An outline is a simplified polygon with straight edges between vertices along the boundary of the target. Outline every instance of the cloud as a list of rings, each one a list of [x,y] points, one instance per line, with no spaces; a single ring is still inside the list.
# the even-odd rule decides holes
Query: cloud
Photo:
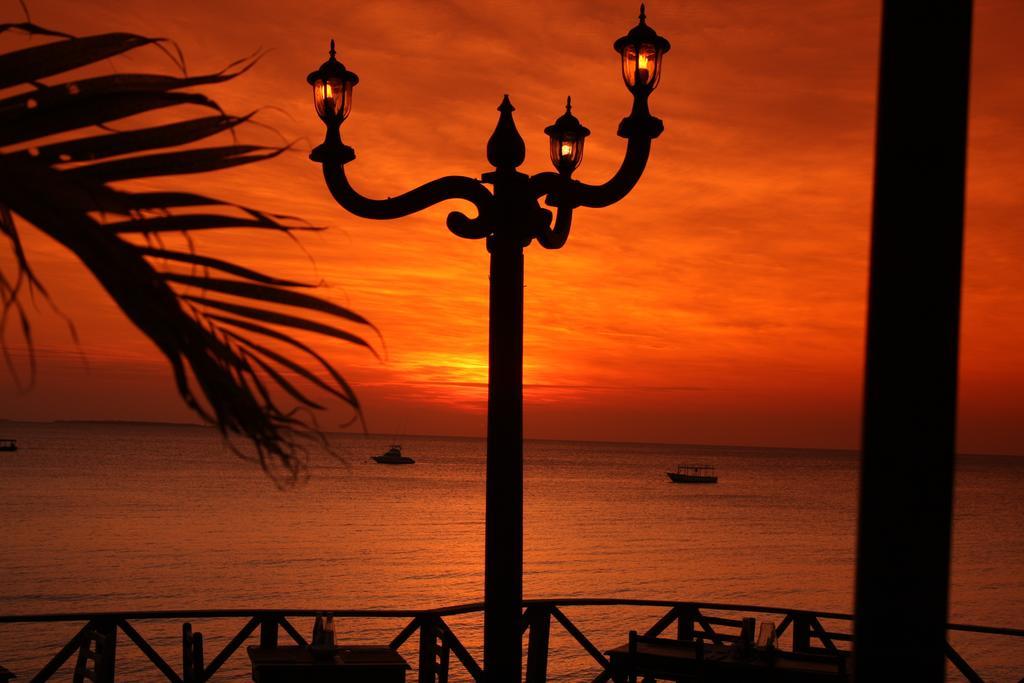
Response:
[[[643,424],[625,417],[602,427],[601,438],[715,439],[719,442],[856,445],[863,354],[879,7],[859,0],[740,1],[649,4],[649,21],[674,44],[650,106],[666,123],[644,177],[626,200],[604,210],[578,210],[568,245],[557,253],[530,247],[527,256],[525,368],[528,400],[572,396],[573,436],[600,415],[646,411]],[[187,0],[174,3],[53,0],[32,10],[35,21],[81,34],[114,29],[172,36],[182,45],[193,71],[216,68],[261,46],[273,49],[253,72],[215,92],[234,113],[255,110],[286,139],[317,143],[323,134],[304,77],[325,58],[328,39],[337,38],[340,58],[361,77],[343,134],[358,156],[348,169],[357,189],[373,197],[395,195],[434,177],[455,173],[475,177],[488,170],[484,151],[502,94],[510,93],[528,150],[524,173],[550,169],[543,130],[558,114],[571,93],[575,112],[592,131],[578,177],[594,184],[613,175],[625,149],[614,130],[630,105],[610,43],[634,24],[636,7],[616,0],[419,2],[411,0],[281,3],[252,0],[241,13],[233,3]],[[458,240],[443,227],[452,202],[403,220],[378,222],[353,218],[330,201],[318,168],[299,150],[257,167],[177,183],[305,218],[330,230],[301,239],[316,263],[288,242],[266,236],[204,235],[207,244],[247,263],[285,276],[326,281],[325,294],[369,316],[384,332],[390,354],[385,365],[352,349],[328,344],[321,349],[363,386],[371,408],[384,420],[428,406],[433,424],[462,433],[480,433],[480,383],[486,381],[488,257],[482,243]],[[1004,435],[985,449],[1024,450],[1024,435],[1007,425],[1024,422],[1020,339],[1024,317],[1024,237],[1018,227],[1024,206],[1024,57],[1019,48],[1024,6],[1014,0],[977,2],[965,275],[963,371],[967,415],[983,404],[1008,422],[1000,429],[973,417],[960,428],[967,448],[988,431]],[[132,362],[148,348],[90,280],[54,246],[29,231],[27,247],[49,287],[79,325],[85,346]],[[36,336],[49,347],[72,349],[58,318],[40,313]],[[154,50],[130,63],[113,59],[111,70],[167,69],[166,59]],[[774,393],[801,407],[781,417],[772,404]],[[16,399],[3,387],[0,412],[18,411]],[[246,141],[280,138],[252,127]],[[538,429],[557,437],[559,424],[540,421]],[[1001,373],[1014,379],[1010,384],[987,381]],[[170,384],[149,389],[171,395]]]

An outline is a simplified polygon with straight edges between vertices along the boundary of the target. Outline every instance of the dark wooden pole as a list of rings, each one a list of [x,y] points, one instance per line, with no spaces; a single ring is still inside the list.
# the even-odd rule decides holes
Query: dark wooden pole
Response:
[[[901,680],[944,681],[944,647],[947,616],[956,414],[958,348],[972,2],[968,0],[886,0],[883,9],[870,276],[855,619],[855,674],[858,681]]]
[[[529,635],[527,657],[526,683],[547,683],[551,612],[546,606],[537,605],[529,609]]]
[[[524,257],[521,245],[516,239],[491,239],[489,377],[486,503],[484,661],[487,683],[520,683],[522,664],[521,606],[522,602],[523,510],[522,398]]]

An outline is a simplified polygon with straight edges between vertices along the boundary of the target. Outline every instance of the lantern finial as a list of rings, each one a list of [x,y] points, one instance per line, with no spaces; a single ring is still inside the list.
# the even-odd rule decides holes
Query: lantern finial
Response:
[[[515,109],[506,93],[498,109],[500,114],[498,123],[487,144],[487,160],[500,171],[513,170],[524,162],[526,150],[524,142],[516,127],[512,114]]]
[[[567,96],[565,113],[556,120],[554,124],[545,128],[544,132],[549,136],[551,159],[554,166],[561,174],[568,175],[579,166],[582,158],[584,140],[590,133],[571,112],[572,108],[571,96]]]
[[[641,4],[638,24],[614,43],[614,49],[621,55],[623,76],[627,88],[636,95],[639,91],[648,94],[657,86],[660,76],[662,56],[671,48],[669,42],[655,32],[653,28],[646,24],[646,5]]]
[[[509,94],[505,94],[502,101],[497,109],[499,112],[506,113],[510,113],[516,110],[512,104],[508,95]]]
[[[335,40],[332,38],[330,41],[330,49],[329,53],[331,58],[335,58],[336,53],[335,46]]]

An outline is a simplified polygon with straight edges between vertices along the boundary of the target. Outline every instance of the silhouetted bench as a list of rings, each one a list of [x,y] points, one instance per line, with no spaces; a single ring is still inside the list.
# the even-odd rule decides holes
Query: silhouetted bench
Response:
[[[680,640],[642,636],[631,630],[628,643],[606,652],[610,661],[613,678],[617,683],[636,683],[637,678],[665,679],[685,683],[692,681],[711,682],[725,681],[742,682],[771,681],[775,683],[844,683],[850,679],[847,663],[849,652],[826,653],[787,652],[771,648],[759,648],[752,641],[753,626],[745,626],[739,642],[730,645],[705,643],[699,636],[694,640]]]
[[[252,678],[255,683],[282,683],[301,680],[305,683],[311,683],[344,681],[348,683],[405,683],[406,671],[411,668],[398,652],[387,646],[357,645],[339,645],[333,653],[315,654],[308,648],[300,646],[286,646],[267,648],[251,646],[247,649],[252,665]]]

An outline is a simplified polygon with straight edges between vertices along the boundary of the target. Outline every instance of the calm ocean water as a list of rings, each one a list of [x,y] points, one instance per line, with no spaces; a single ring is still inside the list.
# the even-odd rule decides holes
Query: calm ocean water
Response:
[[[383,467],[366,460],[387,447],[388,437],[338,436],[331,439],[347,463],[316,458],[308,482],[280,491],[262,472],[227,452],[215,432],[202,428],[137,425],[0,423],[4,436],[19,439],[20,452],[0,455],[0,514],[4,540],[0,556],[0,614],[140,609],[278,608],[419,608],[475,602],[483,598],[484,441],[476,439],[404,437],[404,451],[418,460],[413,467]],[[778,449],[532,441],[525,448],[525,596],[529,598],[628,597],[716,601],[852,612],[858,461],[853,453]],[[961,458],[957,478],[951,620],[973,624],[1024,627],[1024,457],[969,456]],[[0,625],[0,663],[27,679],[76,631],[76,625]],[[952,642],[987,679],[1014,681],[1024,672],[1024,639],[956,635]],[[664,610],[579,608],[566,610],[601,650],[623,643],[628,628],[646,629]],[[589,681],[598,671],[584,651],[553,626],[551,680]],[[717,464],[721,479],[717,486],[673,486],[664,474],[678,462],[697,460]],[[138,622],[137,627],[177,667],[180,659],[180,623]],[[346,639],[386,642],[405,624],[399,621],[348,623]],[[159,680],[127,641],[117,649],[121,680]],[[208,661],[245,620],[196,622],[206,638]],[[472,616],[451,619],[452,628],[480,660],[480,619]],[[248,662],[243,650],[225,665],[215,680],[248,680]],[[452,681],[469,679],[456,665]],[[415,643],[408,644],[407,658],[415,660]],[[308,634],[309,622],[299,619],[295,624]]]

